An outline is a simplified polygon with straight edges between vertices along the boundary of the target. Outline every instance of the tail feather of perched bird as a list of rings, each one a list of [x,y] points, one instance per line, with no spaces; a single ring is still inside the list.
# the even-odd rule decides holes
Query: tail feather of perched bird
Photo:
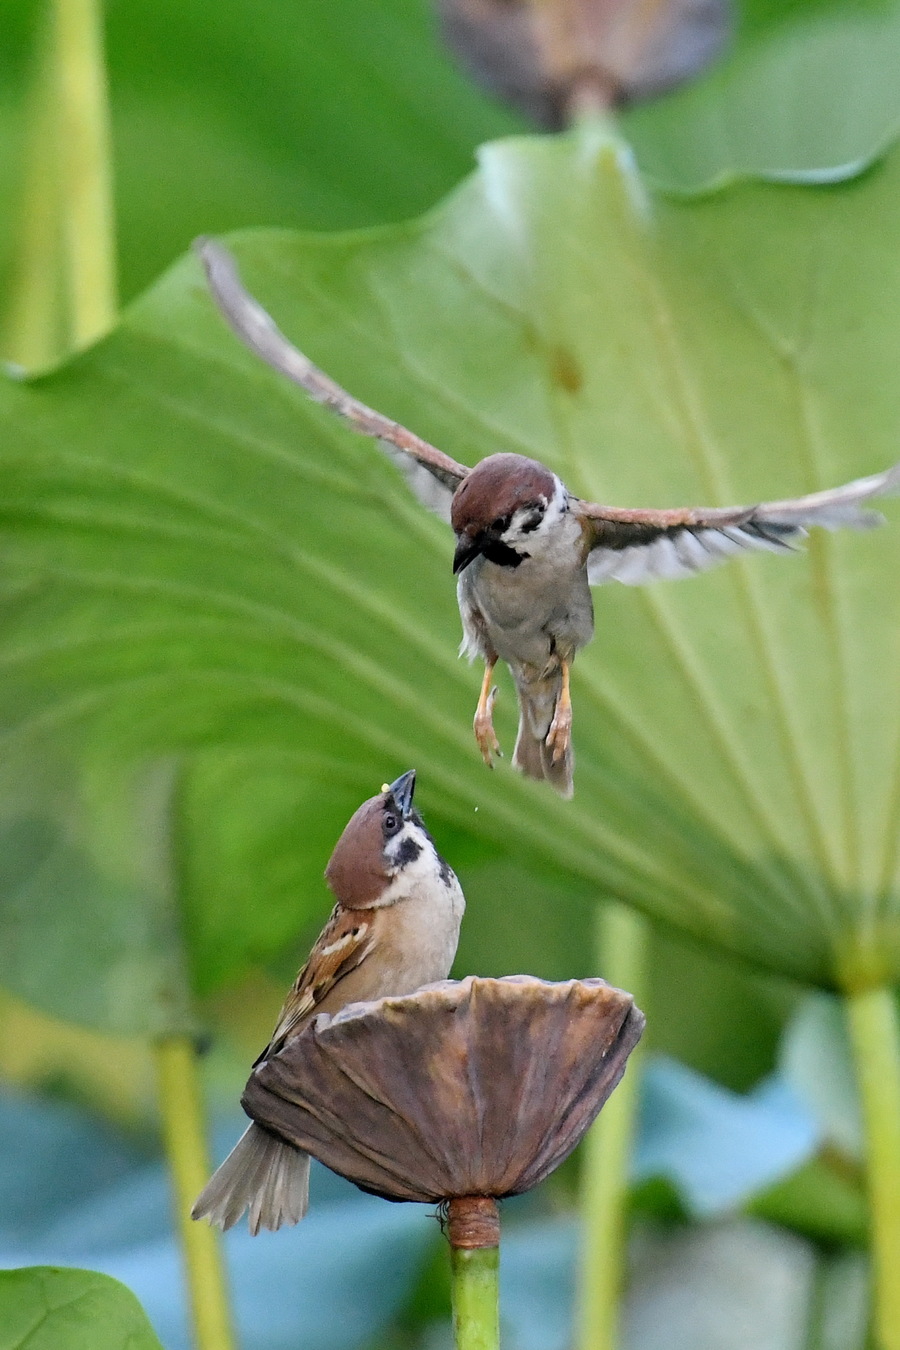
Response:
[[[250,1233],[255,1235],[263,1228],[274,1231],[284,1224],[296,1224],[307,1213],[310,1165],[309,1155],[282,1141],[252,1122],[199,1196],[191,1212],[194,1219],[207,1218],[209,1222],[227,1231],[248,1211]]]
[[[338,841],[324,875],[338,901],[285,1001],[272,1038],[253,1068],[277,1056],[288,1042],[305,1032],[318,1012],[333,1014],[348,1004],[415,992],[420,986],[447,978],[454,958],[465,901],[456,876],[439,854],[412,802],[416,772],[409,771],[357,809]],[[228,1229],[248,1210],[250,1233],[298,1222],[307,1212],[310,1159],[306,1152],[254,1123],[250,1125],[198,1198],[191,1215]]]
[[[571,798],[574,792],[573,779],[574,760],[571,744],[566,745],[563,754],[556,760],[546,740],[555,714],[562,686],[562,673],[558,670],[543,679],[526,680],[520,672],[515,675],[519,706],[519,724],[512,762],[524,775],[538,781],[547,781],[563,798]]]

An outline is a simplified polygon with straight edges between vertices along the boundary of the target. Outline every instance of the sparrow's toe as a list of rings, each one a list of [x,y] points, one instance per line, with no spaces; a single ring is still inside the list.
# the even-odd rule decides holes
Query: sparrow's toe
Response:
[[[572,709],[570,704],[561,700],[558,705],[545,742],[551,753],[553,763],[559,763],[565,756],[571,741],[572,719]]]
[[[492,687],[486,699],[479,700],[473,723],[475,737],[485,763],[489,767],[493,768],[493,754],[502,755],[497,737],[493,727],[492,716],[493,705],[498,692],[497,687]]]

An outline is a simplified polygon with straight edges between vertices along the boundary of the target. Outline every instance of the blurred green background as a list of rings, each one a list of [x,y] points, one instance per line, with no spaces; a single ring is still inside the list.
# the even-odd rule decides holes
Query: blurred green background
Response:
[[[649,912],[647,1066],[634,1160],[632,1265],[624,1344],[756,1349],[866,1345],[869,1332],[859,1114],[840,1004],[831,993],[846,966],[880,951],[894,981],[896,877],[875,885],[876,857],[893,859],[895,698],[896,627],[890,579],[898,544],[884,535],[814,546],[804,562],[765,560],[746,582],[703,580],[647,617],[636,594],[597,595],[598,622],[615,630],[576,685],[577,799],[571,811],[499,771],[489,780],[468,740],[478,676],[453,662],[457,628],[446,535],[404,498],[392,471],[238,351],[213,314],[191,260],[157,281],[197,235],[269,227],[236,243],[246,273],[291,334],[356,391],[470,463],[506,436],[579,477],[573,488],[661,505],[714,488],[679,442],[648,286],[667,291],[680,350],[732,455],[719,480],[746,494],[788,495],[884,467],[893,455],[893,227],[900,7],[885,0],[746,1],[725,55],[690,87],[622,112],[618,126],[653,197],[660,238],[647,248],[638,211],[621,207],[633,170],[604,161],[585,187],[575,140],[517,142],[482,161],[481,177],[415,225],[472,173],[479,144],[530,129],[457,70],[421,0],[189,3],[109,3],[106,16],[119,280],[124,320],[108,340],[53,376],[1,392],[5,628],[0,696],[7,751],[0,769],[0,1011],[1,1265],[77,1264],[112,1273],[138,1292],[167,1350],[188,1344],[160,1150],[151,1038],[186,1032],[204,1044],[203,1077],[220,1152],[236,1131],[239,1088],[331,903],[321,873],[343,823],[361,799],[405,767],[419,769],[422,807],[469,900],[455,974],[530,972],[553,980],[606,972],[596,936],[598,905],[623,898]],[[313,1216],[292,1235],[228,1239],[243,1346],[430,1350],[448,1344],[448,1292],[437,1231],[415,1207],[388,1207],[319,1175]],[[509,1208],[503,1296],[510,1350],[571,1345],[579,1159],[535,1195]],[[0,285],[15,293],[34,220],[26,187],[36,164],[33,91],[43,5],[7,0],[0,64]],[[537,398],[539,353],[564,336],[589,374],[582,406],[561,410]],[[770,351],[816,392],[825,428],[810,464]],[[702,679],[672,679],[660,633],[673,633]],[[772,646],[746,638],[742,605],[758,615]],[[512,319],[481,310],[480,289],[498,293]],[[503,688],[500,720],[510,741],[511,691]],[[832,684],[850,690],[837,728]],[[530,323],[537,356],[516,335]]]

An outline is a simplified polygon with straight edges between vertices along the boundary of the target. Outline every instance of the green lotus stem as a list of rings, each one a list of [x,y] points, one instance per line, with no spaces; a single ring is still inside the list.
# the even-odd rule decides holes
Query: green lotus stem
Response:
[[[27,98],[23,174],[9,283],[9,298],[3,322],[3,357],[14,366],[26,371],[44,368],[59,359],[63,351],[64,318],[61,291],[61,226],[58,199],[58,121],[55,103],[54,46],[49,10],[38,33],[31,82]]]
[[[210,1175],[196,1053],[192,1041],[186,1036],[171,1036],[159,1040],[155,1047],[165,1143],[172,1180],[175,1210],[186,1271],[196,1350],[235,1350],[219,1233],[204,1223],[194,1222],[190,1216],[191,1206]]]
[[[4,354],[9,361],[27,371],[44,368],[104,334],[115,321],[117,301],[115,231],[112,185],[111,139],[100,0],[47,0],[35,57],[35,69],[28,100],[25,167],[9,304],[4,323]]]
[[[582,1248],[578,1316],[578,1345],[581,1350],[615,1350],[618,1335],[619,1307],[624,1275],[629,1170],[638,1099],[641,1047],[632,1054],[626,1074],[587,1135],[583,1145],[582,1192]],[[643,917],[619,903],[611,901],[598,907],[597,920],[598,968],[610,983],[630,991],[640,1005],[645,984],[649,927]]]
[[[451,1248],[453,1320],[456,1350],[499,1350],[499,1246],[471,1250],[460,1248]]]
[[[865,1129],[875,1288],[874,1328],[877,1350],[900,1350],[900,1030],[895,992],[887,986],[847,995],[848,1016],[860,1093]]]
[[[69,305],[70,344],[77,349],[102,336],[115,322],[117,299],[110,120],[103,38],[102,0],[53,0],[52,6],[57,106],[61,153],[59,157],[61,215],[63,227],[63,248]]]

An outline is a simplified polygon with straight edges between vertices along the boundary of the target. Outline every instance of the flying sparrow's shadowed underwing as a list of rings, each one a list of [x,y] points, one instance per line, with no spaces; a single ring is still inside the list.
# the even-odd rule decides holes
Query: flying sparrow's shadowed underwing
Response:
[[[880,515],[862,508],[871,499],[900,490],[900,463],[878,474],[796,499],[730,508],[622,509],[579,500],[544,464],[517,454],[493,454],[471,469],[349,395],[288,342],[265,311],[241,285],[231,254],[207,239],[197,243],[213,296],[232,329],[249,348],[360,432],[375,438],[400,466],[417,498],[452,524],[457,541],[453,565],[464,634],[463,653],[484,658],[486,668],[474,721],[475,735],[486,765],[499,748],[492,724],[492,672],[498,659],[508,664],[518,691],[520,722],[512,763],[530,778],[545,779],[564,797],[572,796],[570,669],[576,652],[594,635],[591,586],[613,580],[632,585],[701,572],[747,549],[789,553],[810,526],[863,528],[880,523]]]
[[[357,809],[338,841],[324,875],[338,902],[287,997],[270,1042],[253,1067],[261,1066],[300,1034],[318,1012],[334,1013],[351,1003],[407,994],[448,976],[455,954],[465,900],[455,874],[439,854],[412,802],[416,773],[412,770]],[[309,1155],[252,1123],[199,1196],[191,1215],[229,1229],[248,1209],[250,1233],[300,1221],[308,1207]]]

